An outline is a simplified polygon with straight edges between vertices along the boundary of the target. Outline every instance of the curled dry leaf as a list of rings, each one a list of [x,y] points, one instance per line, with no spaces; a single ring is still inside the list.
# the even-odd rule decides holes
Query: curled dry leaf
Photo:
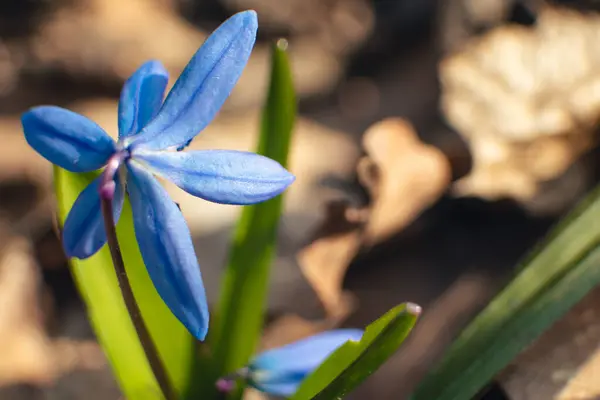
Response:
[[[369,190],[372,199],[370,207],[365,209],[356,209],[343,202],[332,202],[327,207],[324,221],[314,234],[311,242],[298,254],[297,259],[302,271],[324,306],[328,318],[340,319],[345,317],[353,308],[350,294],[343,291],[343,280],[348,266],[362,245],[369,246],[386,239],[405,228],[424,210],[436,202],[446,189],[451,179],[451,165],[440,149],[421,143],[411,125],[402,119],[387,119],[372,126],[365,134],[363,144],[368,155],[358,162],[357,169],[360,182]]]
[[[369,128],[363,138],[363,144],[368,156],[360,161],[358,167],[359,180],[370,192],[372,199],[369,217],[365,227],[363,241],[364,245],[371,245],[386,239],[393,234],[402,230],[409,224],[424,210],[436,202],[445,191],[451,181],[451,167],[447,158],[439,149],[421,142],[410,124],[403,119],[392,118],[381,121]]]
[[[600,116],[600,73],[600,52],[597,45],[597,38],[600,33],[600,16],[596,14],[584,14],[570,10],[548,7],[541,10],[535,27],[509,25],[494,29],[484,36],[469,43],[462,51],[443,60],[439,71],[442,84],[442,108],[447,118],[469,144],[473,158],[473,171],[455,184],[454,190],[459,195],[474,195],[492,199],[510,196],[526,205],[535,204],[539,212],[558,212],[573,199],[578,190],[553,190],[552,182],[560,178],[579,156],[595,144],[595,132]],[[539,201],[543,196],[553,196],[552,201]]]
[[[313,288],[324,307],[328,318],[333,319],[342,319],[352,311],[353,303],[350,294],[342,290],[343,280],[350,262],[356,254],[360,246],[361,234],[359,221],[349,219],[353,214],[353,210],[343,202],[332,202],[327,205],[325,218],[323,222],[313,235],[313,241],[298,253],[297,260],[304,275]]]
[[[3,249],[3,256],[0,262],[0,355],[0,385],[24,382],[42,384],[50,383],[60,375],[75,368],[96,369],[105,364],[105,359],[98,345],[92,342],[76,342],[68,340],[53,340],[48,337],[44,330],[39,298],[40,282],[39,271],[32,257],[30,247],[25,239],[11,237]]]

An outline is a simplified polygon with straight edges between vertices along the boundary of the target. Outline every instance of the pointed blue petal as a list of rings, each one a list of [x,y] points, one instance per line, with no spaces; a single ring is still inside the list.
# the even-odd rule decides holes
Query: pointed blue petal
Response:
[[[193,195],[216,203],[246,205],[265,201],[281,193],[294,181],[295,177],[274,160],[249,152],[226,150],[205,150],[201,151],[167,152],[133,152],[132,156],[143,163],[154,172],[170,180],[183,189]]]
[[[188,142],[210,123],[237,82],[247,62],[254,44],[258,25],[256,13],[252,11],[246,11],[234,15],[213,32],[192,58],[171,90],[158,114],[132,143],[141,148],[157,150],[181,146]]]
[[[349,340],[359,341],[364,331],[356,329],[341,329],[321,333],[285,346],[266,351],[260,354],[250,363],[251,379],[258,385],[276,384],[293,382],[310,373],[316,368],[334,351]]]
[[[128,190],[132,205],[135,233],[145,265],[159,295],[174,314],[197,339],[204,340],[208,329],[209,314],[203,282],[188,227],[179,209],[159,182],[148,172],[133,162],[129,162]]]
[[[63,168],[73,172],[88,172],[98,169],[103,166],[115,150],[115,144],[112,138],[105,133],[97,124],[77,113],[55,106],[42,106],[33,108],[22,115],[21,119],[26,140],[35,150],[51,162]]]
[[[119,137],[121,138],[138,133],[141,129],[155,117],[162,104],[169,77],[168,73],[162,64],[158,61],[151,60],[145,63],[126,81],[122,89],[119,103],[118,112]]]
[[[85,259],[96,253],[106,242],[106,233],[100,205],[100,197],[98,191],[98,187],[101,181],[102,177],[100,176],[93,181],[81,192],[68,215],[63,228],[63,246],[68,257],[76,257],[81,259]],[[124,191],[122,186],[119,181],[117,176],[115,195],[113,202],[113,216],[116,224],[120,216],[122,209],[124,197]]]

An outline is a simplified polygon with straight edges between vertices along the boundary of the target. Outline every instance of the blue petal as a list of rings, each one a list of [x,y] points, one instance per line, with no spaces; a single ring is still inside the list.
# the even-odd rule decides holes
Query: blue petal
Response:
[[[226,21],[209,37],[192,58],[171,90],[158,114],[132,143],[136,146],[156,150],[178,147],[188,142],[210,123],[237,82],[248,60],[255,40],[258,23],[256,13],[252,11],[246,11],[234,15]]]
[[[85,259],[96,253],[106,242],[106,233],[100,205],[100,197],[98,191],[98,187],[102,178],[100,175],[86,187],[80,194],[76,200],[68,215],[63,228],[63,246],[68,257],[76,257],[81,259]],[[124,197],[124,190],[117,177],[115,195],[113,202],[113,216],[116,224],[120,216],[122,209]]]
[[[133,152],[132,156],[145,164],[154,172],[170,180],[192,195],[217,203],[242,205],[258,203],[269,199],[281,193],[294,181],[295,177],[274,160],[249,152],[226,150],[205,150],[201,151],[169,152]]]
[[[98,169],[104,165],[115,150],[115,144],[112,138],[105,133],[97,124],[77,113],[55,106],[42,106],[33,108],[29,111],[23,114],[21,119],[26,140],[35,150],[51,162],[63,168],[73,172],[88,172]]]
[[[250,381],[249,384],[256,389],[265,393],[276,396],[286,397],[290,397],[296,392],[299,385],[302,381],[302,378],[301,380],[279,383],[259,383]]]
[[[321,333],[285,346],[266,351],[258,355],[250,364],[251,378],[257,385],[278,384],[288,383],[300,380],[315,369],[334,351],[349,340],[359,341],[364,331],[356,329],[341,329]]]
[[[200,270],[191,240],[191,235],[181,212],[158,181],[149,173],[134,162],[128,162],[129,173],[128,186],[133,213],[135,233],[145,265],[158,293],[173,313],[199,341],[204,339],[208,329],[209,315],[206,297]]]
[[[162,64],[158,61],[148,61],[141,66],[125,83],[122,89],[119,104],[118,114],[119,136],[120,138],[135,134],[137,133],[155,117],[162,104],[169,77],[168,73]]]

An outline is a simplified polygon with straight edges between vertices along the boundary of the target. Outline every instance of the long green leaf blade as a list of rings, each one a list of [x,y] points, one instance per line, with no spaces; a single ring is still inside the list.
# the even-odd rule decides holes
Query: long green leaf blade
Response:
[[[283,196],[279,196],[271,200],[257,205],[245,207],[236,228],[222,285],[221,297],[215,323],[209,341],[213,346],[215,378],[243,367],[253,354],[260,338],[264,320],[265,307],[271,264],[275,254],[277,230],[282,209]],[[257,152],[275,160],[285,167],[287,161],[296,112],[296,102],[289,63],[284,40],[273,46],[271,76],[271,80],[265,107],[263,112],[260,136]]]
[[[80,292],[85,302],[91,323],[112,367],[120,387],[127,399],[161,399],[162,395],[159,387],[151,371],[125,306],[118,284],[108,248],[104,246],[97,254],[85,260],[72,259],[70,263],[72,272]],[[170,378],[176,390],[183,395],[187,395],[191,398],[197,397],[197,393],[191,393],[190,388],[196,365],[195,339],[173,315],[157,293],[147,273],[135,239],[130,204],[126,201],[117,228],[117,232],[127,271],[136,300]],[[96,177],[97,173],[75,174],[54,166],[55,189],[57,197],[59,221],[63,224],[69,211],[80,192]]]
[[[600,244],[600,225],[596,224],[600,216],[600,190],[598,188],[556,228],[545,246],[541,246],[522,266],[519,273],[467,327],[449,349],[439,366],[421,382],[412,399],[417,400],[439,399],[468,400],[480,390],[520,352],[594,287],[600,283],[597,265],[598,258],[597,249]],[[591,268],[594,259],[597,269]]]
[[[364,335],[360,342],[347,342],[333,353],[309,376],[302,383],[292,400],[323,400],[340,399],[354,389],[381,366],[402,344],[408,336],[415,324],[420,313],[420,307],[409,303],[397,306],[366,328]]]

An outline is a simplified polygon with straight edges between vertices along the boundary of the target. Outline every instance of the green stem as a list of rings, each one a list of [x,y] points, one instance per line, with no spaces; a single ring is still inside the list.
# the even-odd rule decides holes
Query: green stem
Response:
[[[166,400],[176,400],[177,398],[175,391],[168,377],[164,366],[158,354],[158,351],[143,320],[140,310],[136,301],[128,278],[126,272],[123,259],[117,237],[112,210],[112,196],[101,196],[101,206],[108,244],[119,285],[127,309],[151,369]]]

